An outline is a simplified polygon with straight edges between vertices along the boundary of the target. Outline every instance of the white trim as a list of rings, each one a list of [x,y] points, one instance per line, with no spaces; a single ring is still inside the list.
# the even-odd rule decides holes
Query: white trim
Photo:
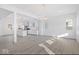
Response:
[[[14,12],[14,41],[16,44],[17,40],[17,23],[16,16],[16,12]]]

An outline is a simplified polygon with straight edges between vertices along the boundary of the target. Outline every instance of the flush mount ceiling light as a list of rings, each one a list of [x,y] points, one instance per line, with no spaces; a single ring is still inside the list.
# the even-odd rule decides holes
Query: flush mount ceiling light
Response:
[[[48,17],[46,16],[40,16],[39,19],[42,20],[48,20]]]
[[[44,4],[40,5],[42,6],[42,11],[44,14],[47,12],[46,5]],[[39,16],[39,19],[42,20],[48,20],[48,17],[45,15],[43,16]]]
[[[44,4],[42,4],[42,7],[45,8],[47,6]]]

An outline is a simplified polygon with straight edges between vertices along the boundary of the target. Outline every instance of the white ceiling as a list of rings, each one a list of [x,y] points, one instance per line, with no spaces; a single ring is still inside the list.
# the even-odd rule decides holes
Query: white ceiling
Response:
[[[11,13],[13,13],[9,11],[4,9],[0,8],[0,19],[10,14]]]
[[[25,12],[27,12],[33,14],[38,17],[39,16],[56,16],[69,13],[76,12],[78,11],[79,7],[79,5],[77,4],[13,4],[9,6],[15,7]]]
[[[77,12],[79,9],[79,4],[2,4],[5,5],[9,6],[15,9],[16,8],[19,10],[23,11],[23,12],[31,14],[37,17],[42,16],[54,16],[63,15],[69,13]],[[11,13],[10,11],[0,8],[0,18],[4,17]]]

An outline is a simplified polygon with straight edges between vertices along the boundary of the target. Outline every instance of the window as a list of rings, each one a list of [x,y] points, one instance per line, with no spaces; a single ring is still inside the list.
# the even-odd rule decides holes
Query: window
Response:
[[[48,27],[48,24],[46,20],[45,25],[45,31]]]
[[[72,19],[66,19],[66,29],[68,30],[72,30],[73,24],[73,23]]]
[[[32,27],[35,27],[35,22],[33,22],[32,25]]]

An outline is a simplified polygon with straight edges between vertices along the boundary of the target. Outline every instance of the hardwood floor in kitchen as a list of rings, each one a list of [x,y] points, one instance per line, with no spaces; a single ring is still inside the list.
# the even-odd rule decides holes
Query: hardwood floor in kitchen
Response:
[[[4,36],[0,37],[0,54],[24,54],[29,55],[27,54],[33,55],[31,54],[37,55],[43,54],[46,55],[50,54],[48,52],[52,51],[54,54],[61,54],[59,55],[66,54],[79,54],[79,45],[76,41],[74,38],[74,40],[72,39],[67,39],[63,38],[57,39],[53,37],[49,36],[43,36],[29,35],[25,37],[18,36],[17,41],[15,44],[13,41],[13,36],[11,35],[12,36],[8,35],[10,36]],[[43,44],[51,51],[47,51],[44,47],[39,46],[39,44]],[[50,41],[48,44],[47,41],[50,40]]]

